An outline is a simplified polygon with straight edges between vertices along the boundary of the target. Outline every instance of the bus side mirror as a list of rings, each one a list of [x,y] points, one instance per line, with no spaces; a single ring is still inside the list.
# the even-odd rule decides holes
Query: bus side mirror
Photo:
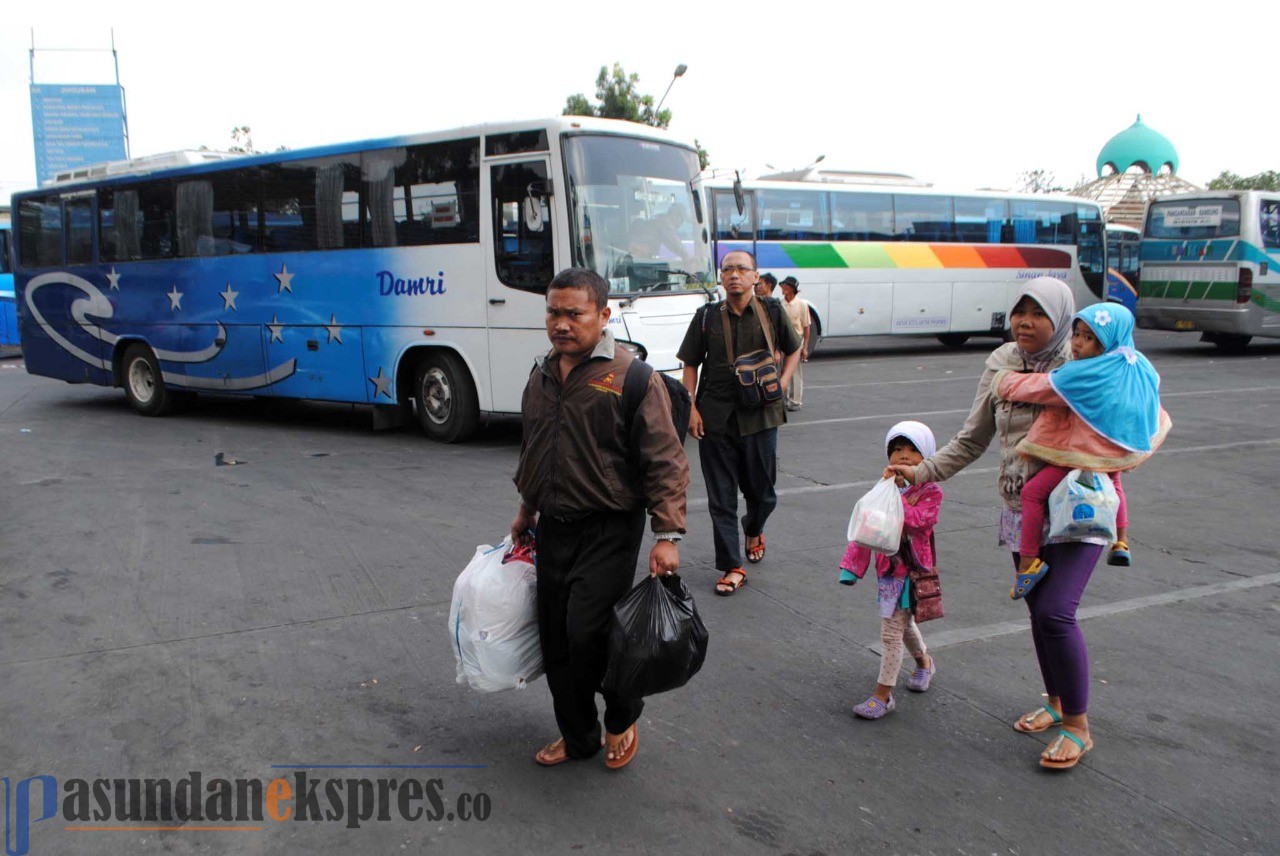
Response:
[[[745,197],[739,173],[735,169],[735,177],[733,185],[733,194],[738,215],[744,214],[745,209]]]

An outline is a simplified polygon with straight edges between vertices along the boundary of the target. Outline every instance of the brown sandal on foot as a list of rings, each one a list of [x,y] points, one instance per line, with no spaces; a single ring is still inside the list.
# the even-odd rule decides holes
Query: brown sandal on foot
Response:
[[[638,730],[635,722],[625,731],[619,735],[607,734],[608,753],[614,753],[615,757],[611,758],[606,755],[606,767],[611,770],[618,770],[624,767],[632,761],[638,749]],[[617,747],[629,732],[631,736],[631,743],[625,750],[618,750]]]
[[[552,767],[572,760],[568,754],[564,739],[558,738],[540,749],[534,756],[535,762],[544,767]]]
[[[750,546],[750,537],[744,541],[744,547],[746,554],[747,561],[751,563],[759,563],[765,557],[766,551],[765,539],[762,532],[755,538],[759,538],[758,543],[754,548]]]
[[[735,568],[727,572],[717,581],[716,586],[715,593],[720,596],[728,596],[733,595],[736,591],[747,583],[747,577],[744,569],[740,568]],[[737,581],[730,580],[730,576],[735,574],[739,575],[740,579]]]

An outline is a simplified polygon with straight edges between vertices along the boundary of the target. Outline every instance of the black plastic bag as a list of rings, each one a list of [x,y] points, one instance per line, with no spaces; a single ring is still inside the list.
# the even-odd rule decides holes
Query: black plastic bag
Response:
[[[696,609],[693,597],[677,575],[644,578],[615,607],[609,642],[609,663],[602,685],[603,689],[631,698],[656,694],[683,686],[701,667],[706,656],[708,632]]]

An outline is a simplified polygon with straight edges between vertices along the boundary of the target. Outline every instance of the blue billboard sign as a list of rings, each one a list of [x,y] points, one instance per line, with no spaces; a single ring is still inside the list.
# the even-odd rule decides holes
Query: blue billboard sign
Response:
[[[59,172],[88,164],[126,159],[123,96],[122,87],[115,85],[46,84],[31,86],[31,96],[37,179],[41,184]]]

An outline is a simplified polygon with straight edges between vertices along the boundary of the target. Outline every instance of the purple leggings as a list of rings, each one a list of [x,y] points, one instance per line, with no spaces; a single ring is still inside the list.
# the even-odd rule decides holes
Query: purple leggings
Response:
[[[1089,666],[1087,648],[1076,614],[1084,590],[1104,549],[1103,545],[1080,542],[1066,542],[1046,545],[1041,549],[1042,557],[1049,567],[1047,574],[1025,598],[1030,614],[1032,635],[1045,689],[1049,696],[1060,698],[1064,715],[1086,714],[1088,706]],[[1019,553],[1013,553],[1015,570],[1019,561]]]

